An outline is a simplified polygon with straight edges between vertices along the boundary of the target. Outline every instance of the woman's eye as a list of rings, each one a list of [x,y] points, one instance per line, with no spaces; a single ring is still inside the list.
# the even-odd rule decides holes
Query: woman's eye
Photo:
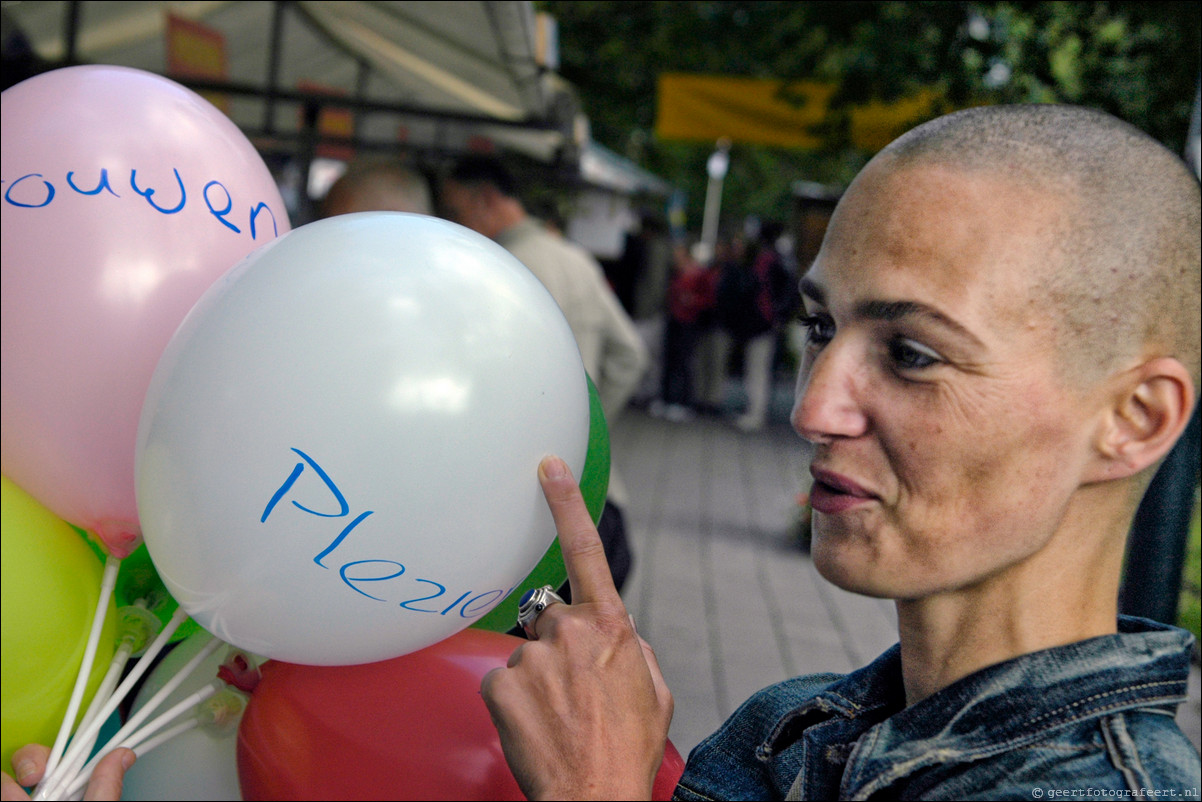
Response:
[[[803,316],[799,320],[800,324],[807,330],[807,339],[810,344],[823,345],[830,342],[835,333],[834,323],[830,318],[822,315]]]
[[[889,343],[889,356],[893,363],[898,369],[907,370],[915,370],[929,367],[942,361],[937,354],[913,341],[902,338],[896,338]]]

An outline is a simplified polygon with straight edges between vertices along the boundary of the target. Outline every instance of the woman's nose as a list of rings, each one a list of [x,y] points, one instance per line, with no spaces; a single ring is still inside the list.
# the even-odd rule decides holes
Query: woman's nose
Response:
[[[795,401],[791,416],[792,427],[805,439],[816,444],[827,443],[841,437],[856,437],[866,432],[868,419],[862,406],[865,371],[863,360],[855,355],[852,348],[843,346],[837,338],[829,343],[815,356],[802,362]]]

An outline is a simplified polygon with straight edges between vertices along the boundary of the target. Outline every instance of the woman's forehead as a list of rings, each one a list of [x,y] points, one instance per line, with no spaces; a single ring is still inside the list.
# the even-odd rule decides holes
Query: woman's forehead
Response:
[[[893,300],[912,300],[960,314],[991,312],[1010,317],[1015,306],[1026,309],[1037,300],[1042,273],[1052,262],[1047,223],[1036,218],[1041,214],[1055,216],[1059,212],[1044,194],[990,173],[971,173],[933,165],[866,176],[866,181],[857,181],[832,218],[823,247],[807,275],[812,286],[822,289],[826,303],[860,303],[874,295]]]

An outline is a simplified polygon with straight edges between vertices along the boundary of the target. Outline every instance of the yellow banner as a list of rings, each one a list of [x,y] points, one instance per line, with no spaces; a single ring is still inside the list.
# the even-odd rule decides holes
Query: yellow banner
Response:
[[[814,129],[826,119],[834,86],[815,82],[794,82],[787,84],[777,80],[674,73],[659,75],[656,132],[659,138],[714,141],[725,136],[733,141],[793,148],[811,149],[821,147],[822,141]],[[851,109],[851,141],[858,147],[872,151],[879,150],[919,120],[928,117],[937,94],[929,90],[892,104],[872,103]]]

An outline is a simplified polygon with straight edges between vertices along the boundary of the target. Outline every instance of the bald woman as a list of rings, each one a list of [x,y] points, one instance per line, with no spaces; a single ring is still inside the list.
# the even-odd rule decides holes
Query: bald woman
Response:
[[[869,163],[841,198],[818,256],[802,281],[808,339],[799,374],[792,426],[813,448],[813,559],[821,575],[843,589],[896,601],[900,643],[852,675],[801,676],[758,692],[692,754],[675,796],[680,799],[1037,799],[1068,788],[1105,795],[1198,797],[1199,756],[1174,721],[1174,709],[1185,697],[1192,637],[1182,630],[1116,613],[1125,539],[1142,492],[1191,417],[1199,379],[1200,189],[1178,157],[1135,129],[1107,115],[1071,106],[980,107],[939,118],[902,136]],[[607,577],[587,514],[561,461],[550,457],[539,471],[569,566],[574,603],[550,605],[534,623],[536,637],[484,680],[483,691],[513,772],[530,798],[647,799],[663,750],[673,704],[649,645],[641,641]]]

